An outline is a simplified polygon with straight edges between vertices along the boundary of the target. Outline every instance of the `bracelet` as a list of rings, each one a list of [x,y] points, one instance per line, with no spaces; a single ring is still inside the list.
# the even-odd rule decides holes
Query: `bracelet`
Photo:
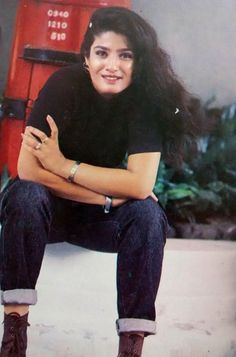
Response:
[[[79,166],[81,162],[80,161],[76,161],[71,168],[70,173],[67,179],[68,181],[72,183],[74,182],[74,178]]]
[[[104,213],[109,213],[110,211],[110,209],[112,205],[112,197],[108,196],[105,196],[105,202],[104,209]]]

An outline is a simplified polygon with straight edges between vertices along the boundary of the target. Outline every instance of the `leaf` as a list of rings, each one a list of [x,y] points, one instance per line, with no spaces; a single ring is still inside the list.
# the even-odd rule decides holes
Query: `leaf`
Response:
[[[221,181],[215,181],[210,183],[206,186],[211,190],[218,193],[224,188],[224,183]]]
[[[168,199],[173,200],[177,200],[182,199],[188,197],[193,198],[195,194],[193,192],[190,188],[179,187],[175,187],[177,188],[170,189],[167,191],[168,197]]]

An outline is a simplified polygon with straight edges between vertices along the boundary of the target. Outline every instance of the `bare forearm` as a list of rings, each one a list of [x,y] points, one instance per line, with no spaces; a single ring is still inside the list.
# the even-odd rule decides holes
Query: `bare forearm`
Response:
[[[104,205],[105,199],[104,195],[98,193],[76,184],[69,182],[63,178],[52,173],[42,168],[37,168],[33,173],[29,174],[19,174],[20,178],[33,181],[41,184],[45,186],[55,195],[59,197],[74,201],[92,204],[97,204]]]
[[[135,155],[129,159],[127,169],[107,168],[90,165],[82,163],[79,166],[74,176],[74,182],[94,191],[98,192],[105,195],[110,195],[115,197],[134,198],[143,199],[151,194],[155,181],[160,155],[158,154],[143,154],[141,155]],[[71,168],[73,167],[74,161],[66,159],[62,166],[61,165],[57,174],[65,178],[69,176]]]
[[[74,177],[74,182],[85,187],[89,189],[95,190],[100,193],[106,195],[117,197],[124,197],[124,198],[136,196],[137,186],[136,188],[137,183],[136,176],[127,170],[123,169],[117,169],[100,167],[81,163]],[[63,177],[68,177],[72,166],[75,162],[71,160],[66,160],[65,164],[60,170],[59,175]]]
[[[75,176],[75,182],[80,184],[88,188],[95,189],[99,192],[108,195],[116,197],[124,197],[137,198],[137,186],[139,183],[137,179],[135,174],[125,169],[116,169],[97,167],[91,165],[81,164],[81,170],[79,168]],[[93,178],[96,177],[96,180]]]

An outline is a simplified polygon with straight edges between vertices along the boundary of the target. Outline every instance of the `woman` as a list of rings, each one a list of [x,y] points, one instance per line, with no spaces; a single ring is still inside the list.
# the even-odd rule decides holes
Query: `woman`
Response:
[[[59,70],[51,76],[41,91],[28,121],[23,138],[18,164],[18,178],[4,192],[1,205],[2,241],[4,246],[1,273],[2,302],[5,310],[3,343],[0,356],[25,356],[27,344],[26,331],[29,305],[35,304],[37,299],[35,287],[40,270],[46,243],[64,241],[98,251],[118,253],[117,270],[118,316],[116,323],[119,339],[118,356],[141,356],[144,337],[155,333],[155,300],[160,280],[167,225],[166,215],[152,192],[155,183],[161,150],[172,160],[178,161],[187,134],[191,134],[192,123],[188,110],[188,96],[171,69],[167,56],[159,46],[155,32],[149,24],[137,14],[124,8],[114,7],[96,10],[91,19],[81,49],[81,57],[76,65]],[[127,167],[123,163],[127,153]]]

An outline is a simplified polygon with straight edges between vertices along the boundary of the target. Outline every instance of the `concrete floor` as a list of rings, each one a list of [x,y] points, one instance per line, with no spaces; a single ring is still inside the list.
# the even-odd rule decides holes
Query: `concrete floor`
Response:
[[[144,346],[143,357],[232,357],[236,355],[236,242],[186,240],[168,239],[166,247],[162,279],[156,303],[157,311],[158,330],[157,335],[147,338]],[[48,246],[38,284],[38,304],[31,308],[30,319],[28,357],[117,357],[117,338],[114,322],[116,318],[116,296],[115,279],[116,255],[96,253],[62,243]]]

